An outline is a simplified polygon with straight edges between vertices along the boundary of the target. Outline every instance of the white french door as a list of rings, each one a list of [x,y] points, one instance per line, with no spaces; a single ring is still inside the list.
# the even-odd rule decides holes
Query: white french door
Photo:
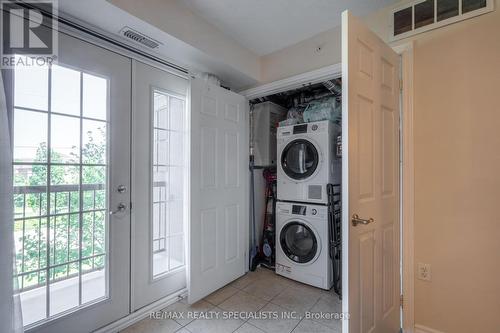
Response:
[[[186,100],[189,87],[189,80],[184,78],[134,60],[133,65],[133,177],[132,244],[132,312],[140,308],[186,287],[186,277],[185,234],[187,211],[188,158],[187,139],[187,104]]]
[[[344,270],[343,283],[345,299],[343,311],[350,313],[350,321],[344,323],[345,333],[395,333],[400,331],[400,265],[399,174],[399,57],[393,50],[347,11],[342,14],[343,134],[343,149],[347,156],[343,161],[345,170],[343,182],[343,202],[348,202],[343,208],[344,225],[343,239],[349,241],[343,259],[348,264],[348,269]]]
[[[130,249],[128,240],[130,236],[130,217],[129,213],[130,193],[130,134],[131,108],[129,95],[131,82],[130,59],[59,32],[59,62],[49,67],[17,67],[14,71],[13,93],[14,97],[13,138],[14,209],[16,254],[16,281],[20,288],[24,324],[39,332],[89,332],[129,314],[129,296],[123,292],[129,288]]]
[[[189,302],[193,303],[220,288],[244,274],[247,266],[246,252],[248,248],[249,207],[248,184],[249,180],[248,165],[248,143],[249,124],[248,101],[242,96],[199,79],[192,79],[191,84],[191,166],[190,187],[191,191],[189,245],[189,276],[188,280]]]

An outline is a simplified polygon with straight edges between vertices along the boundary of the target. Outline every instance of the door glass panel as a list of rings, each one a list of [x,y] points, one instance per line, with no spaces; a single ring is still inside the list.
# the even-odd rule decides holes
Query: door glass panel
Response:
[[[83,73],[82,79],[83,81],[83,102],[82,100],[83,108],[83,116],[85,117],[103,120],[107,120],[108,98],[107,99],[108,93],[107,80],[103,78],[93,75]]]
[[[289,222],[282,230],[280,236],[280,242],[283,250],[288,257],[292,260],[299,263],[307,263],[315,257],[317,250],[317,241],[315,235],[309,227],[302,223],[298,222]]]
[[[43,112],[34,112],[18,109],[14,109],[14,116],[15,120],[14,125],[14,161],[19,162],[33,162],[36,160],[42,162],[46,162],[47,149],[46,145],[47,141],[47,113]]]
[[[20,290],[24,324],[28,325],[105,298],[108,294],[107,280],[108,270],[107,254],[108,232],[107,206],[108,162],[107,117],[108,81],[63,65],[47,68],[31,67],[27,69],[19,67],[14,70],[14,163],[13,167],[14,185],[14,233],[16,253],[16,270],[14,278]],[[83,112],[83,104],[87,107],[92,119],[88,119]]]
[[[104,164],[106,160],[106,139],[107,127],[105,121],[83,120],[83,124],[82,161],[83,164]]]
[[[72,117],[57,115],[51,115],[51,129],[50,133],[51,145],[51,163],[78,163],[80,158],[80,119],[76,117]]]
[[[282,168],[287,175],[293,179],[304,179],[313,174],[317,167],[319,158],[317,150],[312,143],[306,140],[298,139],[300,140],[295,140],[288,144],[283,151],[281,158]]]
[[[152,277],[158,277],[171,271],[185,266],[184,253],[184,220],[183,216],[184,192],[184,134],[185,100],[162,91],[154,90],[152,95],[153,101],[153,182],[152,194],[153,198],[151,235],[152,239]]]
[[[48,66],[17,66],[15,69],[15,75],[16,79],[14,83],[14,98],[18,107],[29,108],[37,110],[48,111]],[[17,55],[16,59],[16,63],[19,63],[18,59],[21,57]]]
[[[51,112],[57,113],[61,113],[79,116],[80,114],[80,85],[81,75],[78,71],[60,66],[53,65],[51,69]]]

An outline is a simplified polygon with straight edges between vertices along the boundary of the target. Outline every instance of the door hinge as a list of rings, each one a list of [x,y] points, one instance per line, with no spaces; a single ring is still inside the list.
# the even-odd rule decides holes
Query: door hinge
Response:
[[[404,296],[402,295],[400,295],[400,307],[403,308],[404,306]]]
[[[400,91],[403,91],[403,81],[401,78],[399,81],[399,87]]]

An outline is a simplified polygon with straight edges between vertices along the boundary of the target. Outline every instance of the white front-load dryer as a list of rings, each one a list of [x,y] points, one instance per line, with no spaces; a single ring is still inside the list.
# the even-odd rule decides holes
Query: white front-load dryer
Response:
[[[276,209],[277,216],[276,221],[276,273],[291,279],[323,289],[329,290],[333,284],[332,262],[330,258],[329,248],[328,217],[328,206],[320,205],[304,204],[284,202],[278,202]]]
[[[330,121],[325,121],[315,122],[296,125],[279,127],[277,131],[277,152],[278,156],[277,177],[277,200],[317,203],[325,204],[328,202],[326,184],[341,184],[341,158],[336,155],[337,142],[341,132],[340,126]]]

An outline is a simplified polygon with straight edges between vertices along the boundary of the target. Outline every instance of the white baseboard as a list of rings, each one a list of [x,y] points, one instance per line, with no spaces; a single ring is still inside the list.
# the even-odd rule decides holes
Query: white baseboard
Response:
[[[445,333],[425,326],[416,324],[415,327],[414,333]]]
[[[127,316],[97,330],[93,333],[115,333],[120,331],[128,327],[141,320],[146,318],[153,312],[158,311],[176,302],[186,295],[188,289],[183,289],[179,291],[142,308],[132,313]]]

